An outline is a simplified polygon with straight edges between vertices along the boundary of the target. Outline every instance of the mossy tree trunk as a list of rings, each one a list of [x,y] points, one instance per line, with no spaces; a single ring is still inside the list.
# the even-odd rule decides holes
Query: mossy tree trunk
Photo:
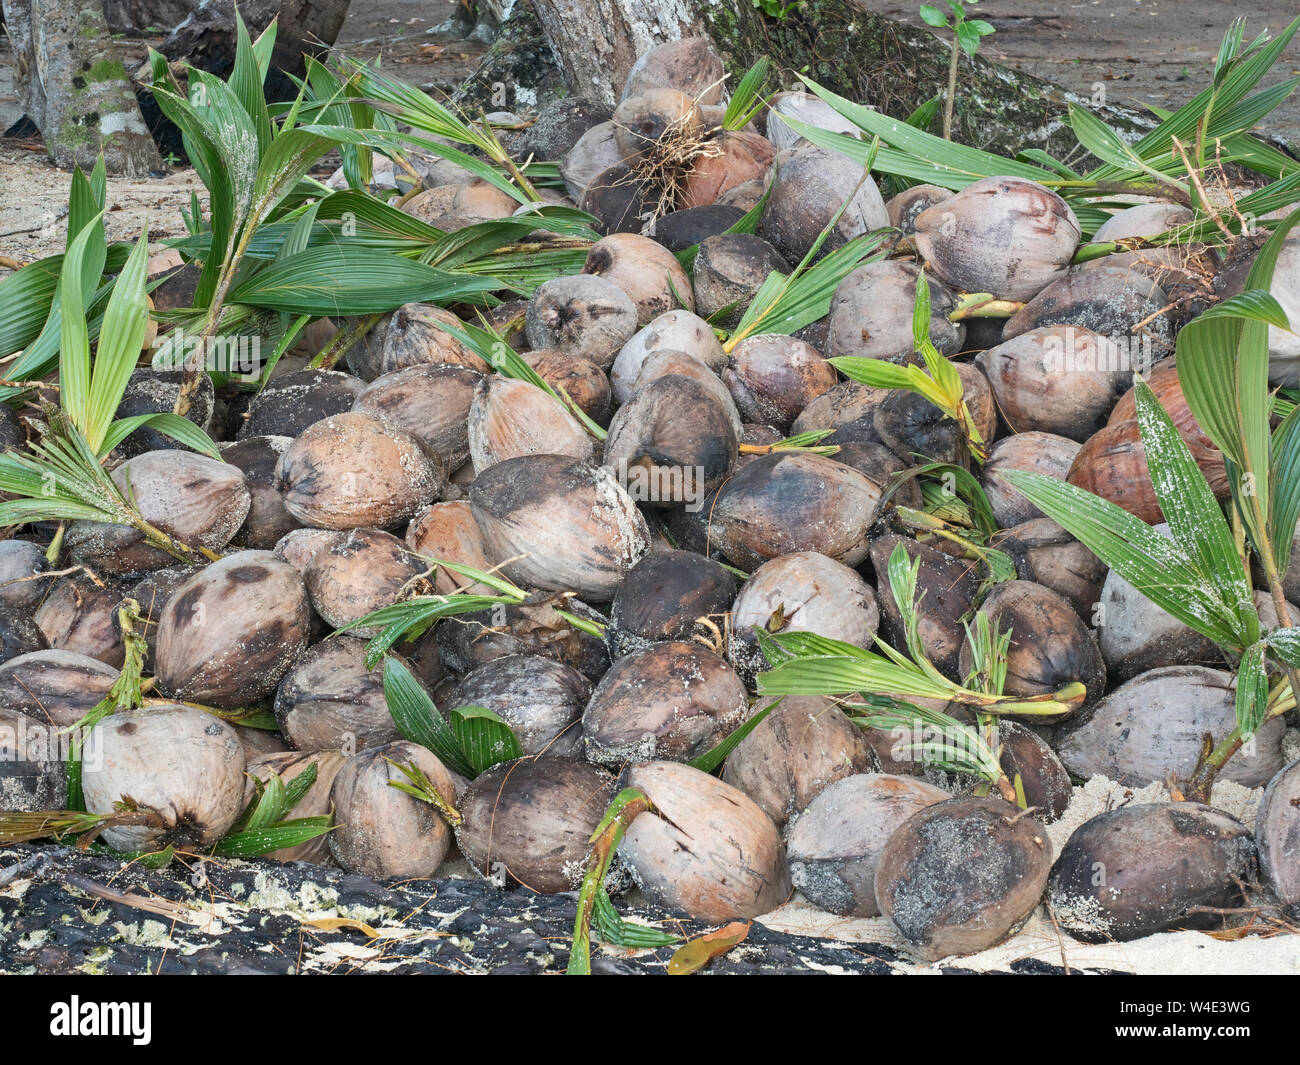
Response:
[[[766,55],[778,65],[784,86],[798,89],[797,71],[840,94],[901,118],[946,88],[951,45],[932,33],[868,12],[850,0],[805,0],[779,20],[765,15],[748,0],[531,0],[533,12],[522,12],[519,4],[507,25],[535,17],[571,92],[608,105],[614,102],[638,53],[661,41],[696,35],[708,36],[723,56],[734,85],[756,58]],[[1055,153],[1078,149],[1065,122],[1068,101],[1083,102],[1123,132],[1140,133],[1155,124],[1149,116],[1120,107],[1099,106],[1040,79],[1017,73],[982,58],[961,56],[953,139],[1008,155],[1030,145]],[[477,83],[542,77],[534,58],[516,75],[512,62],[519,52],[508,46],[491,52]]]
[[[141,176],[162,166],[156,147],[143,121],[131,85],[108,30],[100,0],[3,0],[5,22],[15,48],[15,86],[27,115],[41,131],[48,153],[57,166],[91,169],[102,151],[109,173]]]

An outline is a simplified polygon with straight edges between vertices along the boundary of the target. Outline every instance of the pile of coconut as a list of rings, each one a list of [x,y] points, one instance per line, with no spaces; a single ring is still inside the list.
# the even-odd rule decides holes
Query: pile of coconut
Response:
[[[1161,520],[1134,417],[1133,368],[1098,355],[1111,336],[1133,337],[1154,362],[1146,376],[1216,490],[1226,499],[1225,460],[1194,423],[1169,357],[1179,326],[1234,283],[1212,254],[1130,252],[1072,266],[1082,233],[1071,208],[1050,189],[1017,177],[988,177],[958,192],[918,185],[887,201],[855,161],[800,139],[786,117],[838,131],[852,128],[832,110],[798,94],[780,96],[743,131],[720,129],[722,65],[701,40],[656,47],[638,63],[613,114],[572,99],[552,105],[512,146],[520,158],[560,158],[569,201],[596,216],[603,233],[580,274],[551,280],[493,315],[512,348],[577,409],[527,381],[504,375],[442,325],[462,323],[451,309],[412,303],[388,315],[333,368],[282,372],[242,410],[206,386],[188,415],[220,440],[221,462],[140,430],[118,448],[113,475],[157,528],[212,555],[206,566],[181,566],[126,527],[71,523],[56,562],[46,558],[52,527],[28,525],[0,544],[0,804],[10,811],[61,808],[67,795],[52,733],[77,722],[110,691],[125,657],[118,604],[133,599],[145,615],[147,702],[96,725],[84,753],[84,799],[90,812],[110,813],[125,796],[162,816],[105,830],[101,842],[124,851],[208,848],[236,823],[257,779],[317,772],[289,816],[334,815],[334,831],[273,858],[333,864],[375,878],[433,878],[458,856],[505,891],[573,892],[587,864],[592,834],[619,789],[638,787],[654,806],[629,824],[608,883],[705,922],[757,918],[794,898],[835,916],[884,918],[920,959],[982,951],[1014,933],[1045,899],[1064,933],[1085,940],[1126,940],[1172,929],[1217,929],[1245,903],[1300,905],[1300,762],[1284,764],[1285,721],[1270,721],[1220,778],[1263,793],[1251,828],[1221,808],[1178,800],[1131,803],[1096,813],[1054,844],[1051,825],[1068,812],[1075,782],[1101,776],[1133,790],[1192,773],[1205,735],[1234,728],[1234,679],[1216,647],[1145,599],[1002,479],[1004,470],[1034,470],[1099,493],[1152,523]],[[937,669],[958,681],[972,664],[963,621],[983,613],[1012,631],[1005,691],[1028,698],[1081,682],[1087,698],[1063,721],[1001,725],[1002,765],[1022,779],[1027,811],[909,758],[894,735],[860,727],[830,697],[786,697],[711,773],[690,765],[771,702],[754,694],[767,661],[754,631],[811,632],[869,649],[877,639],[907,650],[885,567],[898,546],[920,564],[919,639]],[[910,467],[963,460],[960,427],[919,396],[844,380],[828,357],[910,358],[916,283],[923,267],[931,288],[931,341],[954,361],[989,460],[976,468],[1017,576],[997,584],[946,540],[918,536],[895,520],[895,506],[922,503]],[[467,780],[399,731],[357,620],[400,599],[492,590],[429,561],[444,560],[506,577],[528,598],[445,619],[392,649],[440,711],[485,706],[509,724],[524,754]],[[825,251],[884,226],[904,234],[893,254],[848,273],[823,318],[792,335],[758,333],[725,348],[722,339],[771,271],[789,272],[833,221]],[[448,229],[514,212],[515,201],[445,165],[403,209]],[[1180,206],[1146,201],[1115,212],[1096,239],[1154,235],[1191,218]],[[180,383],[172,371],[138,369],[120,415],[170,409]],[[952,320],[965,292],[1024,305],[1006,319]],[[400,765],[418,767],[444,801],[441,809],[402,790]],[[269,707],[278,729],[234,726],[212,712]],[[1274,381],[1295,381],[1294,339],[1278,333]],[[815,430],[833,454],[770,445]],[[1300,238],[1290,240],[1276,274],[1289,280],[1300,265]],[[762,200],[756,233],[726,232]],[[1300,548],[1286,576],[1288,596],[1300,601]],[[692,276],[674,254],[698,244]],[[598,441],[577,412],[609,431]]]

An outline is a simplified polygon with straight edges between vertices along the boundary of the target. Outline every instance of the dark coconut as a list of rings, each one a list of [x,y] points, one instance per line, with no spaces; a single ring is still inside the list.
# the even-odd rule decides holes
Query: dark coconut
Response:
[[[1000,798],[958,797],[930,805],[916,813],[895,830],[880,853],[875,878],[876,903],[915,954],[929,962],[954,955],[974,953],[997,944],[1018,929],[1038,905],[1052,867],[1053,846],[1041,823]]]
[[[490,372],[490,367],[444,327],[460,328],[462,322],[451,312],[431,304],[411,303],[400,307],[378,325],[360,342],[349,350],[346,356],[348,367],[363,381],[370,381],[395,370],[421,364],[450,364],[463,366],[484,373]]]
[[[131,585],[129,581],[119,578],[95,583],[82,573],[59,579],[32,616],[51,648],[84,654],[114,667],[120,667],[124,662],[125,649],[115,623],[118,604]]]
[[[859,472],[832,459],[803,452],[775,452],[750,462],[719,489],[715,503],[704,506],[712,538],[735,565],[752,571],[768,559],[798,551],[815,551],[849,565],[857,565],[868,551],[867,532],[875,518],[882,495],[879,487]]]
[[[66,765],[56,728],[11,709],[0,707],[0,812],[31,812],[65,808],[67,804],[66,785]]]
[[[525,353],[524,360],[558,394],[567,394],[585,414],[602,426],[607,426],[612,412],[612,393],[609,378],[600,366],[588,359],[551,349]]]
[[[995,539],[994,546],[1010,555],[1016,566],[1018,576],[1049,588],[1069,601],[1086,624],[1096,623],[1096,608],[1108,570],[1105,565],[1085,546],[1050,518],[1037,518],[1010,528]]]
[[[631,761],[652,758],[687,761],[713,748],[741,723],[749,711],[745,686],[725,661],[696,643],[665,642],[617,660],[597,685],[582,717],[582,729],[587,759],[611,767],[619,767]]]
[[[243,472],[245,486],[251,498],[247,516],[232,540],[236,546],[270,551],[286,533],[300,527],[300,523],[285,509],[275,475],[280,458],[293,441],[288,436],[252,436],[239,441],[220,444],[219,448],[223,461]]]
[[[578,887],[586,867],[591,838],[613,795],[614,777],[597,767],[569,758],[540,756],[499,763],[474,779],[461,798],[459,809],[464,820],[455,833],[460,851],[477,871],[503,885],[516,882],[540,893],[570,892]]]
[[[516,735],[524,754],[537,755],[577,756],[581,748],[580,719],[591,693],[591,683],[572,667],[548,658],[534,655],[515,655],[497,659],[470,672],[455,686],[445,705],[448,710],[466,706],[484,707],[497,713]]]
[[[0,540],[0,605],[12,610],[29,613],[38,605],[55,578],[39,578],[40,574],[45,573],[50,567],[43,548],[38,544],[23,540]]]
[[[348,754],[400,739],[400,733],[392,718],[383,694],[383,669],[366,666],[366,643],[347,636],[322,641],[304,652],[282,679],[275,694],[274,711],[284,736],[297,751],[345,750]]]
[[[1073,325],[1093,330],[1097,333],[1146,343],[1157,353],[1168,353],[1172,347],[1173,334],[1172,323],[1164,312],[1170,301],[1163,289],[1147,276],[1122,268],[1096,267],[1087,271],[1071,272],[1047,286],[1006,322],[1003,332],[1004,339],[1011,339],[1031,330],[1058,325]]]
[[[839,215],[831,234],[822,245],[823,254],[855,237],[889,225],[887,212],[874,179],[865,175],[860,165],[837,151],[809,146],[778,155],[775,162],[776,172],[761,221],[760,234],[772,244],[787,262],[796,263],[802,261],[826,228]]]
[[[353,375],[337,371],[306,369],[275,377],[255,396],[248,409],[248,416],[238,431],[238,438],[278,435],[296,437],[308,427],[325,418],[350,411],[365,383]]]
[[[139,367],[132,371],[115,415],[119,419],[151,414],[170,413],[179,394],[184,371]],[[119,453],[128,458],[148,451],[183,448],[178,441],[149,426],[142,426],[131,433],[116,446]],[[186,419],[205,430],[209,428],[214,410],[215,392],[211,377],[202,373],[197,380],[197,391],[193,393],[190,408],[185,415]]]
[[[1238,881],[1253,880],[1257,869],[1256,845],[1246,827],[1226,813],[1195,803],[1129,805],[1096,816],[1074,831],[1052,871],[1047,898],[1056,921],[1066,933],[1086,942],[1126,941],[1174,929],[1215,929],[1223,926],[1224,916],[1211,912],[1194,911],[1198,907],[1237,907],[1245,903]]]
[[[772,272],[788,274],[791,269],[771,244],[756,235],[740,233],[709,236],[700,245],[695,259],[693,280],[696,308],[700,314],[711,319],[725,310],[726,314],[718,319],[719,323],[730,328],[739,323],[753,297]]]
[[[742,340],[733,350],[722,377],[732,395],[741,414],[745,419],[771,425],[781,430],[787,430],[810,401],[833,388],[839,379],[835,368],[811,345],[791,337],[776,335],[759,335]]]
[[[1260,802],[1255,821],[1255,834],[1263,878],[1281,903],[1292,913],[1300,912],[1300,762],[1294,762],[1276,775],[1269,784]]]
[[[684,251],[732,228],[746,213],[739,207],[714,203],[703,206],[687,208],[669,212],[651,221],[646,233],[672,252]]]
[[[617,658],[646,649],[655,642],[689,640],[698,633],[708,637],[721,630],[736,594],[736,580],[724,566],[693,552],[682,550],[655,550],[630,569],[612,604],[606,636],[612,657]]]
[[[958,462],[967,446],[958,423],[918,394],[903,390],[891,390],[876,409],[873,418],[873,427],[880,440],[904,460],[913,462],[917,455],[932,461]],[[993,439],[996,428],[996,408],[988,381],[976,365],[954,364],[963,383],[963,398],[977,432],[985,444]]]
[[[935,547],[904,537],[885,535],[871,541],[870,556],[876,575],[884,634],[895,647],[906,646],[901,616],[891,590],[888,577],[888,562],[895,547],[902,543],[910,559],[921,558],[917,581],[917,606],[919,638],[926,655],[942,672],[954,679],[958,675],[960,654],[965,641],[962,619],[968,616],[981,583],[978,571],[971,563],[953,558]]]

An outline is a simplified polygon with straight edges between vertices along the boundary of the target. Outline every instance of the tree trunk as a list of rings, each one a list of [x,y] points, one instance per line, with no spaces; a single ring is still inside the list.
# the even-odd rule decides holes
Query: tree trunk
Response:
[[[801,88],[795,70],[839,94],[900,118],[946,88],[951,44],[933,34],[868,12],[849,0],[806,0],[780,19],[769,17],[747,0],[532,0],[532,7],[559,69],[573,92],[612,107],[635,58],[650,45],[695,34],[710,38],[724,59],[733,87],[747,68],[762,55],[772,59],[786,88]],[[1145,113],[1109,105],[1100,106],[1042,80],[962,54],[953,135],[955,140],[1010,156],[1024,146],[1038,146],[1054,154],[1079,150],[1064,120],[1068,101],[1083,103],[1124,133],[1142,133],[1155,124]],[[518,78],[541,78],[534,61],[516,75],[513,50],[494,49],[474,82],[473,92],[486,84],[518,84]],[[519,4],[505,28],[524,17]]]
[[[91,169],[102,151],[108,172],[139,177],[162,166],[157,149],[143,121],[127,75],[109,33],[100,0],[3,0],[5,20],[15,51],[15,89],[28,116],[40,130],[51,158],[57,166]]]

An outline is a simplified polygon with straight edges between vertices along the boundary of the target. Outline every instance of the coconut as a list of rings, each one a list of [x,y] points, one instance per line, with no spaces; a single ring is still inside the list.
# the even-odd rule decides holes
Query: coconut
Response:
[[[1086,623],[1095,624],[1096,608],[1108,570],[1105,565],[1086,547],[1050,518],[1037,518],[1013,527],[997,538],[993,545],[1010,555],[1016,564],[1018,575],[1048,588],[1065,598]]]
[[[397,741],[352,755],[337,772],[331,793],[338,827],[327,836],[330,853],[348,872],[377,879],[408,879],[432,877],[444,860],[451,843],[451,830],[433,806],[389,785],[393,782],[410,783],[400,766],[412,764],[425,775],[446,804],[455,807],[456,791],[452,778],[440,760],[428,749],[407,741]]]
[[[643,164],[635,167],[625,162],[610,167],[596,176],[587,187],[578,203],[579,209],[593,215],[597,220],[594,227],[600,234],[641,233],[660,208],[663,190],[646,170]]]
[[[273,553],[277,558],[290,564],[300,573],[305,573],[311,562],[317,555],[348,535],[346,531],[309,528],[300,528],[287,533],[277,542]]]
[[[755,715],[766,709],[767,714],[727,757],[722,777],[756,802],[780,829],[829,785],[852,774],[865,772],[874,767],[875,758],[864,735],[830,699],[820,696],[790,696],[782,698],[760,700],[753,709]]]
[[[655,808],[631,821],[618,852],[650,899],[698,920],[716,923],[733,919],[748,919],[770,911],[786,901],[791,889],[779,832],[761,808],[738,789],[692,767],[672,762],[646,762],[630,767],[621,777],[620,786],[637,788],[644,792]]]
[[[188,850],[210,847],[226,834],[241,813],[246,759],[241,743],[231,726],[203,711],[170,703],[119,712],[101,721],[89,732],[83,752],[82,787],[86,810],[93,814],[113,814],[121,802],[129,800],[152,817],[146,824],[110,826],[103,831],[101,840],[121,852],[158,851],[170,846]]]
[[[949,285],[960,291],[990,293],[998,299],[1026,301],[1067,272],[1082,233],[1076,217],[1064,200],[1040,184],[1017,177],[994,176],[981,179],[915,216],[916,244],[930,269]]]
[[[897,476],[906,474],[910,466],[882,443],[850,440],[837,446],[841,449],[835,455],[836,460],[857,470],[883,488],[887,486],[893,489],[891,503],[920,509],[923,501],[919,486],[915,479],[909,476],[901,480],[892,480]]]
[[[463,820],[455,835],[462,854],[477,871],[499,883],[516,882],[542,894],[575,890],[583,878],[592,837],[613,795],[613,777],[604,770],[573,759],[541,755],[499,763],[478,776],[465,791],[460,804]]]
[[[551,98],[537,109],[537,117],[527,129],[510,138],[508,146],[516,160],[523,161],[530,157],[549,160],[561,158],[579,139],[584,133],[598,123],[608,121],[611,115],[609,108],[582,96],[566,96]]]
[[[463,366],[451,364],[423,364],[392,371],[378,377],[358,395],[352,410],[372,415],[412,435],[449,470],[459,467],[469,456],[467,421],[476,386],[485,378],[481,373]]]
[[[0,540],[0,606],[20,612],[29,613],[36,608],[47,591],[54,578],[34,579],[49,569],[49,563],[41,546],[28,540]]]
[[[641,372],[629,397],[628,403],[653,383],[663,377],[674,375],[690,378],[703,388],[719,405],[740,442],[753,443],[753,440],[744,439],[745,427],[730,392],[719,377],[693,355],[682,352],[667,350],[658,350],[649,354],[641,365]]]
[[[1253,879],[1257,869],[1257,848],[1247,828],[1230,815],[1196,803],[1164,803],[1127,806],[1105,812],[1087,821],[1072,834],[1051,874],[1047,898],[1056,922],[1071,935],[1087,942],[1126,941],[1178,928],[1211,929],[1223,927],[1223,915],[1198,908],[1233,907],[1245,904],[1240,882]]]
[[[1073,797],[1072,784],[1069,773],[1051,746],[1035,731],[1013,720],[1001,719],[998,723],[998,739],[1001,744],[1000,766],[1009,780],[1014,782],[1018,776],[1027,805],[1043,823],[1050,824],[1063,816]]]
[[[248,759],[244,806],[256,796],[252,778],[268,783],[272,774],[278,775],[286,786],[314,766],[316,770],[316,778],[306,792],[284,815],[286,819],[326,816],[332,814],[331,793],[334,780],[346,760],[342,752],[333,750],[308,753],[292,752],[274,752]],[[324,835],[298,845],[269,852],[262,857],[283,862],[304,861],[319,864],[328,864],[328,840]]]
[[[636,308],[638,327],[646,325],[660,315],[679,308],[695,311],[690,278],[677,259],[669,250],[650,238],[633,233],[614,233],[595,243],[590,250],[582,270],[583,274],[604,278],[619,287],[633,302]]]
[[[1106,577],[1095,611],[1100,647],[1112,676],[1117,680],[1125,680],[1152,669],[1173,665],[1222,663],[1223,657],[1215,643],[1171,615],[1140,592],[1116,572],[1112,571]],[[1171,537],[1168,524],[1153,526],[1162,536]]]
[[[393,604],[415,579],[428,568],[423,561],[409,552],[403,541],[391,534],[373,529],[355,529],[315,556],[303,577],[313,608],[328,624],[337,629],[345,628],[366,615]],[[351,630],[358,637],[376,636],[383,626],[370,626]]]
[[[498,462],[523,455],[544,454],[563,454],[578,459],[591,459],[594,441],[578,420],[554,397],[529,382],[490,374],[481,379],[475,390],[468,418],[469,449],[475,472],[479,474]]]
[[[524,754],[535,755],[578,756],[582,744],[579,720],[591,694],[591,685],[574,667],[537,655],[514,655],[499,658],[468,673],[454,688],[445,703],[449,710],[465,706],[484,707],[497,713],[515,733]]]
[[[556,393],[565,394],[589,417],[602,426],[607,426],[612,410],[612,393],[609,379],[603,370],[589,359],[551,349],[544,349],[523,355],[524,360]]]
[[[923,396],[905,390],[888,390],[873,414],[873,427],[880,440],[910,465],[918,455],[933,461],[958,463],[966,447],[959,425]],[[992,440],[996,427],[996,410],[988,381],[978,367],[968,364],[954,364],[963,385],[963,397],[973,423],[982,440]]]
[[[445,666],[462,674],[503,657],[514,655],[540,655],[571,666],[590,680],[599,680],[610,664],[604,640],[571,624],[560,611],[600,624],[606,619],[590,606],[565,594],[535,593],[519,604],[498,604],[489,609],[445,618],[433,632]]]
[[[625,157],[615,137],[616,127],[612,121],[603,121],[587,129],[564,156],[560,166],[560,172],[570,197],[577,202],[582,198],[586,190],[603,172],[622,163]]]
[[[311,425],[325,418],[351,410],[357,396],[364,387],[364,382],[351,374],[336,371],[305,369],[273,378],[250,402],[246,418],[239,427],[238,438],[280,435],[294,438]]]
[[[836,289],[830,306],[826,351],[831,358],[849,356],[898,360],[911,356],[914,350],[913,321],[916,288],[921,271],[914,263],[886,260],[864,264],[845,276]],[[950,321],[948,315],[956,306],[956,295],[938,280],[928,279],[931,303],[929,338],[942,353],[951,354],[961,351],[967,330],[963,324]]]
[[[641,54],[630,70],[624,83],[621,100],[656,89],[668,87],[690,96],[700,104],[716,104],[720,99],[724,72],[722,62],[707,37],[693,37],[665,42],[650,48]]]
[[[680,200],[681,206],[689,209],[713,204],[726,192],[750,182],[764,180],[774,160],[775,149],[771,142],[755,132],[723,130],[709,141],[706,148],[695,157],[686,173]]]
[[[32,616],[51,648],[84,654],[114,667],[120,667],[124,662],[125,649],[115,623],[117,606],[130,586],[130,582],[119,579],[96,583],[82,573],[59,579]]]
[[[452,562],[483,571],[490,571],[494,565],[467,500],[458,500],[435,504],[420,513],[408,526],[405,539],[409,548],[424,559]],[[496,594],[487,587],[448,569],[439,568],[433,579],[435,592],[444,596],[460,590],[480,594]]]
[[[527,313],[526,328],[529,344],[534,349],[552,348],[589,359],[603,369],[610,367],[618,351],[635,333],[638,321],[637,307],[623,289],[611,281],[585,273],[546,281],[534,291]]]
[[[732,350],[730,360],[721,374],[743,418],[786,430],[806,405],[817,396],[831,389],[839,381],[837,372],[812,345],[791,337],[780,335],[757,335],[743,340]]]
[[[861,131],[854,124],[821,99],[803,90],[777,93],[770,101],[766,121],[767,135],[778,149],[791,148],[802,141],[802,135],[784,120],[788,117],[823,130],[855,136]]]
[[[0,664],[17,656],[47,649],[48,644],[42,631],[33,619],[28,615],[7,609],[0,609]]]
[[[747,214],[761,203],[769,188],[774,171],[770,168],[762,179],[750,180],[721,193],[713,208],[735,209]]]
[[[728,411],[713,393],[691,377],[673,374],[653,379],[613,416],[604,449],[603,465],[613,469],[632,499],[642,503],[700,506],[704,493],[718,486],[731,474],[737,455],[737,435]]]
[[[1292,913],[1300,911],[1300,762],[1294,762],[1276,775],[1270,782],[1260,802],[1255,821],[1255,836],[1258,847],[1260,867],[1264,879],[1282,904]]]
[[[1177,204],[1161,202],[1151,202],[1136,205],[1116,212],[1096,230],[1091,241],[1096,243],[1138,238],[1150,238],[1193,221],[1195,216],[1189,208]]]
[[[780,556],[760,565],[743,585],[733,607],[728,656],[739,673],[748,679],[769,666],[755,636],[755,629],[767,632],[810,632],[869,650],[881,620],[874,592],[853,569],[822,554],[805,550]]]
[[[145,639],[143,663],[145,673],[154,673],[158,624],[163,610],[174,594],[195,572],[192,567],[179,565],[149,573],[129,588],[111,613],[114,630],[121,639],[121,613],[127,608],[140,619],[133,623],[136,636]]]
[[[251,436],[238,441],[218,444],[222,460],[242,472],[250,500],[248,513],[231,542],[241,547],[270,550],[287,533],[301,526],[285,509],[275,476],[280,457],[293,441],[288,436]]]
[[[158,369],[151,367],[137,367],[131,373],[114,416],[117,420],[139,416],[172,412],[185,373],[180,369]],[[128,458],[150,451],[183,448],[180,442],[145,424],[134,431],[118,444],[116,450]],[[190,406],[184,417],[202,429],[209,429],[215,403],[215,389],[210,376],[203,374],[197,378],[197,389],[192,396]]]
[[[1051,590],[1029,581],[1015,580],[997,584],[985,599],[979,611],[1003,632],[1011,631],[1011,640],[1007,654],[1005,692],[1010,695],[1029,697],[1053,693],[1073,682],[1084,683],[1088,699],[1095,701],[1105,690],[1107,676],[1105,664],[1095,639],[1068,602]],[[972,664],[968,644],[963,644],[960,665],[963,674],[968,673]]]
[[[889,583],[888,562],[894,549],[901,543],[911,561],[920,556],[921,564],[918,568],[916,605],[919,638],[926,655],[942,672],[951,677],[957,677],[960,653],[965,640],[962,619],[968,615],[979,588],[979,576],[971,563],[956,559],[935,547],[904,537],[885,535],[871,541],[870,556],[876,575],[884,634],[895,647],[906,646],[901,617]]]
[[[636,333],[622,346],[609,369],[614,402],[620,406],[630,399],[645,360],[652,352],[665,350],[682,352],[691,355],[715,372],[721,371],[728,359],[710,325],[703,319],[686,310],[677,310],[661,315]]]
[[[1119,349],[1093,330],[1071,325],[1058,325],[1026,331],[982,353],[976,361],[987,375],[1003,417],[1014,433],[1045,432],[1082,442],[1104,425],[1116,401],[1131,384],[1131,369],[1120,364]]]
[[[908,188],[885,203],[890,225],[905,234],[915,233],[915,220],[920,213],[952,196],[952,191],[935,185],[927,184],[920,184]]]
[[[1020,927],[1038,904],[1052,867],[1053,845],[1040,822],[998,798],[958,797],[927,805],[894,830],[879,855],[875,879],[875,898],[881,911],[918,956],[930,962],[948,956],[978,952],[1003,940]]]
[[[1086,271],[1070,272],[1048,285],[1004,324],[1003,339],[1010,339],[1032,330],[1058,325],[1070,325],[1090,329],[1099,334],[1145,345],[1144,361],[1148,365],[1155,360],[1150,351],[1167,352],[1173,348],[1173,325],[1165,310],[1169,303],[1168,296],[1156,282],[1142,273],[1124,268],[1098,266]]]
[[[821,443],[840,445],[853,441],[876,443],[881,442],[874,424],[874,416],[881,403],[891,395],[892,390],[879,388],[848,380],[840,383],[810,401],[791,426],[791,434],[797,434],[826,429],[835,431]]]
[[[337,415],[316,423],[299,436],[281,458],[277,471],[286,510],[303,523],[329,529],[394,528],[407,520],[423,507],[437,500],[446,488],[445,473],[425,452],[414,437],[369,414],[357,412]]]
[[[615,109],[613,116],[614,136],[620,150],[625,158],[653,149],[667,135],[673,138],[689,138],[702,132],[703,119],[696,102],[684,93],[673,88],[655,87],[632,96],[625,96]]]
[[[840,778],[818,793],[787,830],[787,851],[792,883],[813,905],[835,914],[857,917],[879,916],[875,893],[875,876],[881,852],[895,830],[916,813],[949,797],[945,791],[913,778],[874,773],[861,773]]]
[[[401,306],[346,353],[348,367],[362,380],[368,382],[393,371],[416,365],[433,364],[459,365],[483,373],[491,372],[488,364],[444,327],[460,328],[464,323],[451,312],[429,304],[411,303]]]
[[[239,467],[188,451],[164,450],[145,452],[117,467],[111,475],[118,488],[132,499],[143,519],[184,545],[216,551],[230,542],[250,512],[251,496]],[[170,554],[146,544],[144,534],[131,526],[78,520],[69,526],[65,543],[72,560],[99,573],[116,574],[138,573],[167,566],[175,561]]]
[[[864,233],[887,226],[889,221],[879,190],[871,176],[865,176],[860,165],[841,153],[817,147],[803,147],[777,157],[776,172],[762,218],[760,232],[789,263],[801,262],[846,202],[850,201],[822,247],[823,254]]]
[[[616,768],[632,760],[650,758],[688,761],[712,749],[740,724],[749,710],[744,684],[722,659],[695,643],[664,642],[616,660],[596,687],[581,719],[585,752],[590,761]]]
[[[1277,299],[1289,322],[1300,322],[1300,288],[1296,282],[1297,271],[1300,267],[1300,235],[1293,231],[1284,240],[1278,255],[1269,292]],[[1268,326],[1269,363],[1269,380],[1272,385],[1293,388],[1300,384],[1300,339],[1291,331]]]
[[[62,758],[56,729],[25,714],[0,706],[0,812],[30,812],[65,808],[67,804],[66,783],[66,764]]]
[[[852,567],[865,558],[868,548],[867,531],[876,517],[882,493],[878,486],[854,469],[819,455],[793,451],[772,453],[750,462],[719,489],[715,503],[704,505],[712,537],[729,559],[741,568],[753,570],[766,560],[797,551],[815,551]]]
[[[86,655],[64,650],[41,650],[13,658],[0,665],[0,709],[13,713],[21,713],[59,729],[76,723],[107,695],[118,674],[118,670]]]
[[[653,238],[672,253],[681,252],[700,244],[707,239],[722,234],[733,227],[743,217],[745,210],[739,207],[714,203],[704,206],[675,210],[651,219],[644,228],[645,235]]]
[[[274,712],[286,739],[296,750],[310,752],[342,750],[348,753],[381,745],[401,738],[399,731],[390,714],[384,694],[382,669],[367,667],[365,641],[347,636],[323,641],[304,652],[281,680],[275,695]]]
[[[769,243],[756,235],[741,233],[725,233],[709,237],[700,244],[694,263],[694,291],[696,308],[702,314],[732,329],[738,324],[754,296],[772,272],[788,274],[791,268]],[[725,309],[728,313],[720,319],[715,318]]]
[[[985,491],[995,518],[1001,528],[1009,528],[1044,516],[1021,492],[998,476],[1004,470],[1028,471],[1064,480],[1082,447],[1071,439],[1044,432],[1026,432],[1005,437],[992,447],[983,470]]]
[[[265,551],[239,551],[195,573],[173,595],[162,612],[157,637],[156,676],[159,689],[170,697],[223,707],[245,706],[273,694],[280,680],[306,646],[310,622],[310,605],[302,579],[293,567]]]
[[[1148,671],[1121,685],[1095,706],[1058,731],[1055,748],[1072,775],[1087,778],[1100,773],[1128,787],[1142,787],[1154,781],[1163,781],[1170,772],[1187,779],[1196,768],[1206,732],[1221,740],[1235,727],[1235,676],[1226,671],[1197,666],[1175,666]],[[1281,744],[1286,725],[1276,717],[1261,725],[1252,742],[1225,763],[1219,777],[1253,789],[1267,783],[1282,767]]]
[[[616,658],[648,649],[654,642],[688,640],[697,634],[709,635],[720,629],[736,595],[736,580],[724,566],[693,552],[682,550],[653,550],[630,569],[612,604],[605,634],[612,658]]]
[[[609,471],[562,455],[529,455],[498,462],[478,476],[469,491],[470,505],[492,556],[503,560],[502,571],[512,580],[534,588],[571,591],[596,601],[609,601],[617,591],[627,570],[649,549],[648,527],[635,504]]]

